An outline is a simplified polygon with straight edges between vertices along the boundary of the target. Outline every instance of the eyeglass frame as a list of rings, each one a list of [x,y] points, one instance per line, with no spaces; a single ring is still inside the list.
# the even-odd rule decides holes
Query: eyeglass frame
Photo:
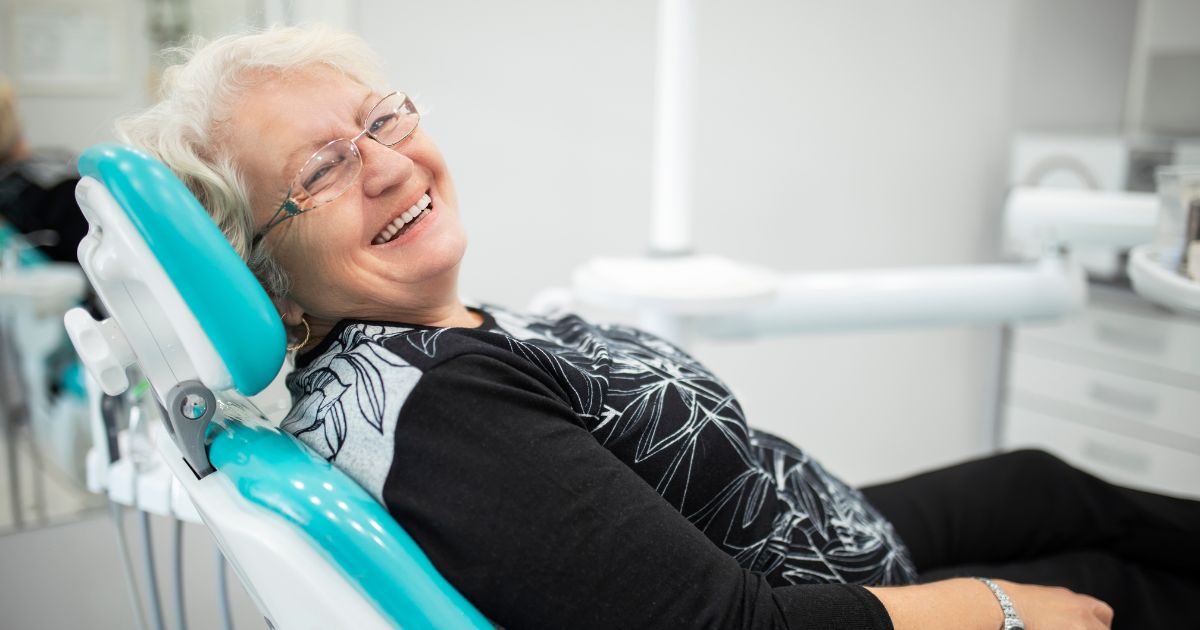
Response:
[[[365,117],[365,127],[352,138],[343,137],[331,140],[312,153],[302,164],[291,181],[283,202],[264,226],[256,231],[251,242],[251,249],[256,248],[270,230],[287,220],[308,212],[334,201],[348,190],[362,173],[363,159],[357,143],[364,135],[385,147],[391,148],[410,138],[419,126],[421,115],[414,105],[412,110],[417,119],[411,130],[391,144],[384,143],[369,130],[373,113],[386,100],[397,95],[403,96],[403,102],[411,102],[411,98],[405,93],[397,90],[387,94],[374,104]],[[349,141],[358,160],[358,170],[348,185],[331,198],[307,208],[301,208],[292,197],[300,175],[314,158],[331,146],[341,141]],[[280,213],[285,213],[283,217],[279,217]]]

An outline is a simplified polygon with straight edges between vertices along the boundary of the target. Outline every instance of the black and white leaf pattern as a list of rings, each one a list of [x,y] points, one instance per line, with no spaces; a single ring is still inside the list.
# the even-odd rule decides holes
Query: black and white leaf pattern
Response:
[[[749,428],[740,405],[725,384],[700,363],[666,341],[630,327],[593,325],[573,316],[550,321],[496,309],[496,317],[518,353],[527,356],[538,354],[537,365],[550,374],[582,373],[589,378],[559,378],[581,418],[591,419],[589,427],[598,440],[612,450],[716,543],[744,566],[792,583],[835,582],[902,584],[915,580],[915,569],[893,527],[855,490],[829,474],[803,452],[787,442]],[[597,387],[602,388],[599,414],[582,401],[595,400]],[[519,346],[535,346],[541,353]]]
[[[407,328],[361,324],[343,328],[325,351],[304,368],[295,371],[286,379],[293,398],[293,408],[281,423],[281,428],[292,433],[329,461],[333,461],[380,501],[382,485],[392,461],[392,439],[395,421],[403,402],[420,376],[420,371],[384,347],[382,342],[411,331]]]
[[[346,438],[348,414],[361,419],[379,432],[383,433],[385,376],[391,370],[407,366],[392,354],[381,350],[381,341],[400,333],[394,330],[375,327],[347,327],[331,347],[304,370],[293,374],[289,379],[289,387],[294,391],[299,390],[304,394],[295,398],[297,403],[280,426],[298,436],[311,431],[323,430],[326,448],[321,451],[330,461],[338,455]]]

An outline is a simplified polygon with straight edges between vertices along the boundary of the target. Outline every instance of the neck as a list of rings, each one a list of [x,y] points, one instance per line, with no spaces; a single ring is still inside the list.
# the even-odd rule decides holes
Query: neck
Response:
[[[390,306],[385,309],[376,306],[363,308],[360,312],[349,316],[360,319],[400,322],[438,327],[476,328],[484,322],[482,316],[467,309],[457,295],[457,274],[455,269],[455,273],[447,274],[450,281],[439,286],[437,291],[427,291],[420,295],[416,295],[403,307]],[[311,340],[305,347],[312,347],[319,343],[343,317],[322,317],[307,313],[306,317],[311,329]]]
[[[480,316],[470,311],[456,296],[452,301],[444,304],[422,308],[417,308],[405,312],[410,313],[402,318],[393,318],[403,322],[426,325],[436,327],[457,327],[470,328],[477,327],[481,322]]]

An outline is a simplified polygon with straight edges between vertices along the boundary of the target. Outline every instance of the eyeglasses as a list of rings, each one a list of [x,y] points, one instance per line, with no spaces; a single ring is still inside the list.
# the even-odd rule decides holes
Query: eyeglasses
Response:
[[[290,186],[283,202],[269,220],[252,238],[252,247],[256,246],[272,228],[289,219],[317,208],[334,200],[348,190],[361,173],[363,162],[356,142],[364,135],[387,147],[392,147],[409,137],[418,126],[420,115],[410,98],[402,92],[392,92],[380,100],[365,117],[366,125],[354,138],[342,138],[331,141],[313,154],[300,169]]]

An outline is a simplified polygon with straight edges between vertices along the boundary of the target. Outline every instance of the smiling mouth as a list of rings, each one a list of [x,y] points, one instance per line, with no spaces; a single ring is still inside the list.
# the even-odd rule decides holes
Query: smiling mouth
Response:
[[[406,232],[419,220],[433,211],[431,194],[427,190],[418,201],[410,208],[384,227],[372,240],[372,245],[381,245],[391,242]]]

